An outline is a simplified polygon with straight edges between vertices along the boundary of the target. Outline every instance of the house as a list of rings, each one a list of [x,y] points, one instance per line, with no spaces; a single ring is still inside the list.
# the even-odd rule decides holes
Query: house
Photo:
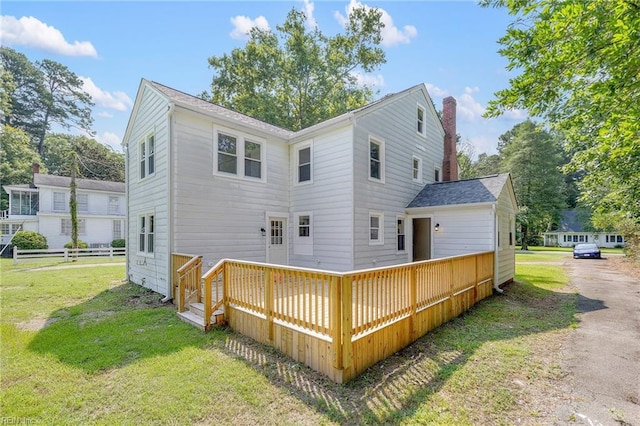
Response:
[[[127,235],[129,243],[127,274],[130,280],[171,298],[171,253],[202,254],[205,267],[211,267],[223,257],[337,271],[348,271],[485,250],[496,250],[501,272],[499,284],[512,280],[515,248],[513,242],[516,203],[509,177],[504,175],[470,181],[457,182],[455,100],[450,97],[443,101],[443,124],[423,83],[297,132],[279,128],[152,81],[142,79],[122,144],[127,155]],[[437,194],[437,202],[428,201],[430,192]]]
[[[625,240],[623,236],[614,232],[598,231],[586,228],[590,218],[588,213],[579,209],[564,210],[557,229],[543,233],[544,242],[544,246],[561,247],[572,247],[580,243],[594,243],[601,247],[613,248],[625,246]]]
[[[34,167],[33,184],[4,185],[2,189],[9,194],[9,210],[2,213],[0,220],[0,229],[2,233],[2,245],[8,244],[17,230],[35,231],[46,237],[50,249],[61,248],[71,241],[71,219],[69,206],[71,178],[40,173],[37,163]],[[125,183],[117,182],[76,179],[76,188],[78,211],[78,227],[79,239],[87,243],[91,247],[109,247],[113,240],[125,238]]]

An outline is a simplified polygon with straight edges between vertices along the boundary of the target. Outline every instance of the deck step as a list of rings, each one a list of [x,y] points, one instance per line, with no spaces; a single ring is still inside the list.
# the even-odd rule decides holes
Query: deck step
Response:
[[[184,312],[178,312],[178,316],[181,320],[194,326],[204,331],[205,327],[204,318],[201,316],[199,316],[190,311],[186,311]]]
[[[189,306],[189,311],[203,318],[204,318],[204,304],[202,303],[190,303]]]

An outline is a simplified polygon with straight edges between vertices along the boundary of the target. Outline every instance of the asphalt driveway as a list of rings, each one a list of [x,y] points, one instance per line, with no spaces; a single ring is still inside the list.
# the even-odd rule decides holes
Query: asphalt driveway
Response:
[[[559,417],[579,424],[598,425],[640,425],[640,280],[621,269],[619,264],[612,258],[602,260],[586,259],[571,260],[565,263],[573,285],[579,292],[578,310],[579,326],[568,338],[563,347],[563,370],[569,374],[565,390],[569,398],[560,409]]]

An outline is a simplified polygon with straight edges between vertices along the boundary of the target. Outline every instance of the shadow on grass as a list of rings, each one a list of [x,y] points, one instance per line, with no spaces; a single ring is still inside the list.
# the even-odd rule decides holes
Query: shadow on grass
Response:
[[[335,384],[324,376],[268,347],[243,336],[232,333],[227,341],[226,350],[237,358],[242,359],[278,386],[284,388],[313,408],[341,424],[396,424],[405,420],[424,422],[456,421],[450,417],[416,418],[417,412],[424,403],[435,397],[437,393],[455,373],[467,364],[480,347],[489,342],[497,342],[549,331],[566,329],[575,325],[577,294],[556,292],[535,287],[525,283],[515,282],[505,288],[504,294],[485,299],[464,314],[432,331],[392,356],[371,367],[358,377],[344,385]],[[495,411],[501,410],[500,389],[490,390],[494,394],[481,396],[471,404],[496,404]],[[469,397],[476,391],[467,389]],[[515,352],[519,348],[509,348]]]
[[[137,285],[125,284],[103,291],[84,303],[56,311],[50,317],[48,321],[49,325],[39,331],[27,347],[34,352],[53,355],[62,362],[84,370],[90,373],[115,367],[120,367],[140,359],[168,354],[179,351],[185,347],[212,340],[214,335],[208,335],[205,339],[200,331],[178,320],[172,305],[165,306],[159,302],[159,295]]]

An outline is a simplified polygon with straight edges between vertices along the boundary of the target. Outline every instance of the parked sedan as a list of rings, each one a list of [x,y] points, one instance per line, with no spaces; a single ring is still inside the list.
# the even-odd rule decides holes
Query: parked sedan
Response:
[[[574,259],[581,258],[592,258],[601,259],[601,252],[599,248],[596,244],[588,243],[583,244],[578,244],[574,247],[573,251],[573,255]]]

